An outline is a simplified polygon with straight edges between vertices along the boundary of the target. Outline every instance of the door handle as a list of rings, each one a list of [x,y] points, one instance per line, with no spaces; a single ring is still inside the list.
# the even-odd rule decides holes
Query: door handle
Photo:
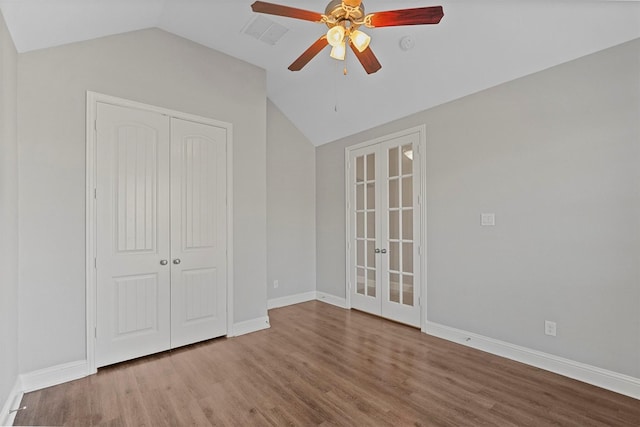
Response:
[[[168,264],[168,261],[165,259],[164,259],[160,261],[160,264],[163,265],[163,266]]]
[[[379,253],[382,251],[378,248],[376,248],[375,251],[375,253]]]
[[[177,265],[181,263],[181,260],[178,258],[177,258],[173,260],[173,264],[176,264]]]
[[[383,254],[386,254],[387,252],[387,250],[386,249],[382,249],[380,252]]]

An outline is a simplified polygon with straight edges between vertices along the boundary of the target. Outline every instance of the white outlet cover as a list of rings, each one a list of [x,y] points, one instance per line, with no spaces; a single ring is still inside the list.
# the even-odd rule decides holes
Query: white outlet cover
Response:
[[[495,213],[481,213],[481,226],[495,226]]]
[[[545,334],[551,336],[556,336],[557,331],[557,327],[556,322],[550,321],[545,321]]]

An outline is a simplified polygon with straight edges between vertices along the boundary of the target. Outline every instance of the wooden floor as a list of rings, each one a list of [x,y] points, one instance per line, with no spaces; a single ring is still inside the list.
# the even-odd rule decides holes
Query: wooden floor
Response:
[[[243,426],[282,425],[308,426],[323,425],[510,426],[640,426],[640,401],[525,365],[422,334],[418,330],[354,311],[347,311],[319,302],[310,302],[269,311],[272,329],[230,339],[223,338],[101,369],[97,375],[24,395],[22,403],[28,407],[16,417],[15,425],[110,425],[155,426],[220,425]]]

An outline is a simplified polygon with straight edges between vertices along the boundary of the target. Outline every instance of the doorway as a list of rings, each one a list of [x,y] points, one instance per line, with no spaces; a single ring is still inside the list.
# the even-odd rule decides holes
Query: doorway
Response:
[[[346,152],[347,242],[347,306],[413,326],[421,327],[423,296],[423,270],[424,188],[423,178],[424,168],[424,127],[419,127],[347,148]]]

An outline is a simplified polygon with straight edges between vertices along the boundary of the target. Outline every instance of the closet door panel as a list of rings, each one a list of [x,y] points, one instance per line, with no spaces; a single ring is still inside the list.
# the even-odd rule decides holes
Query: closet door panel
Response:
[[[173,118],[171,122],[171,229],[172,287],[172,335],[171,346],[175,347],[223,335],[227,333],[226,313],[226,129]]]
[[[167,117],[155,113],[98,103],[97,136],[97,245],[96,249],[97,297],[96,364],[102,366],[168,349],[170,344],[170,274],[168,265],[161,265],[160,260],[169,258],[169,121]]]

